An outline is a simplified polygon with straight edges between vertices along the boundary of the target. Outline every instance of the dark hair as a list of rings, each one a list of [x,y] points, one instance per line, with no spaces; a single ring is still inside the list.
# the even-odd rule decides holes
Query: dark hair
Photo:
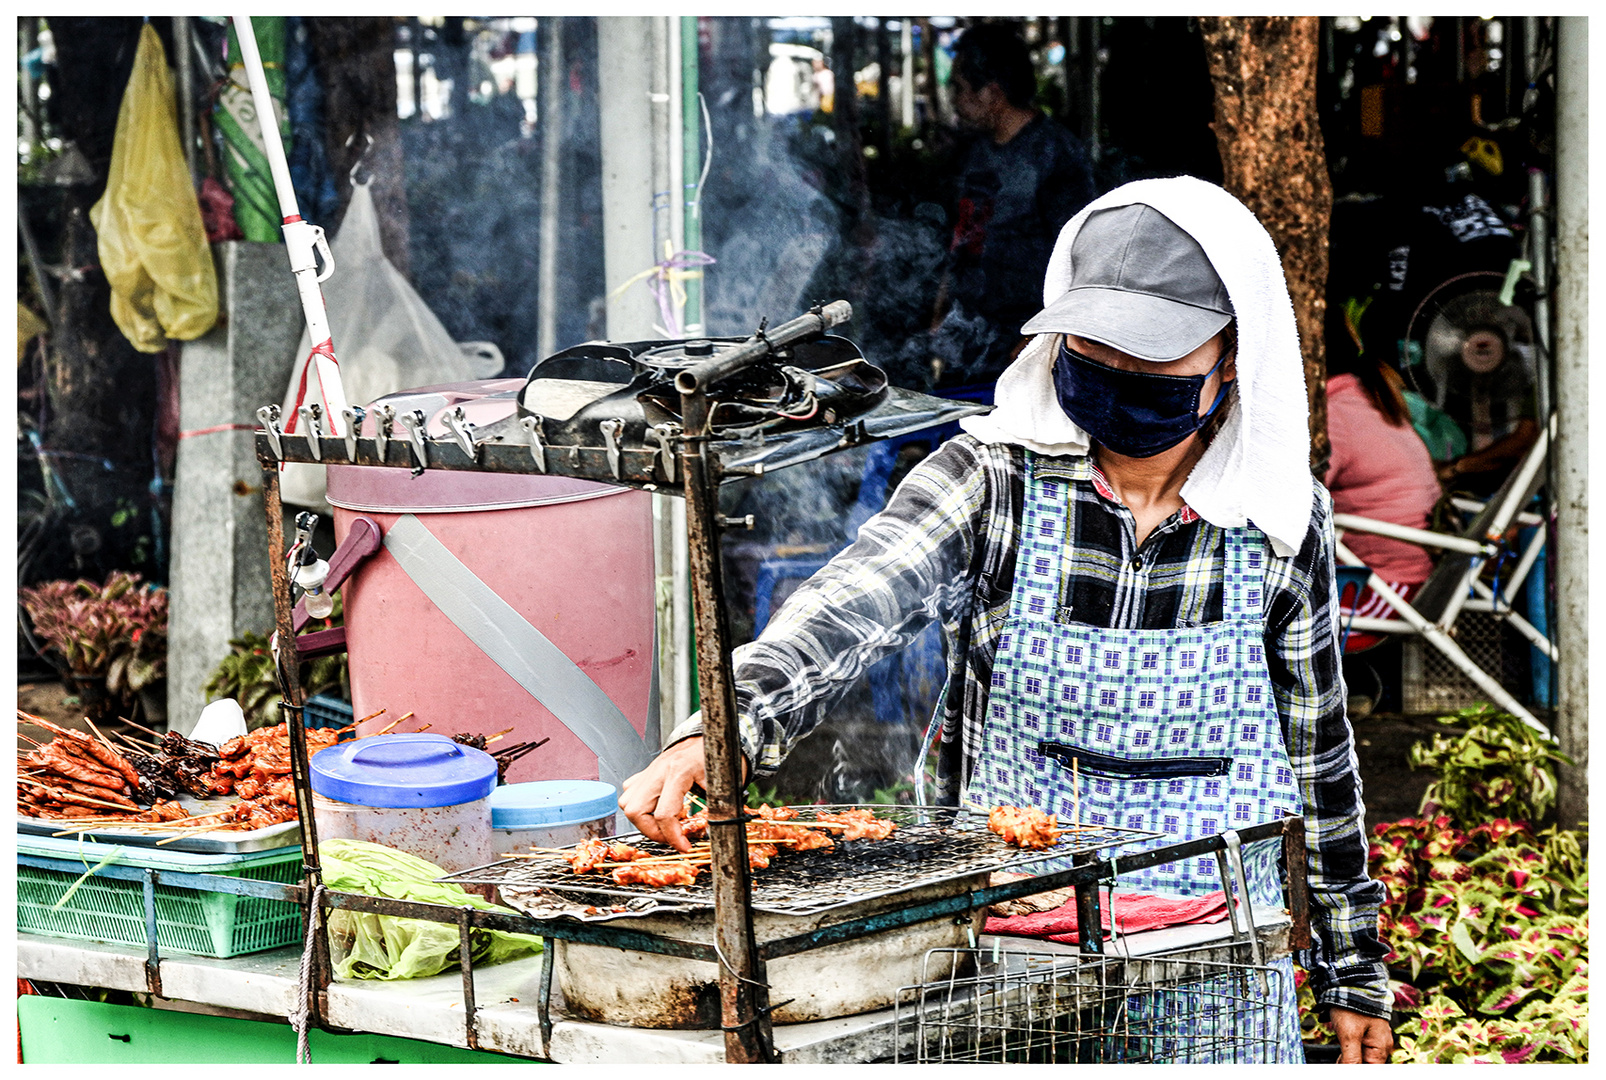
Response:
[[[955,46],[954,73],[962,75],[972,89],[979,90],[990,83],[997,83],[1011,105],[1018,107],[1030,107],[1036,96],[1036,75],[1028,48],[1013,27],[1007,24],[995,23],[971,27],[962,33]]]
[[[1359,344],[1358,318],[1343,305],[1329,302],[1328,307],[1326,344],[1326,368],[1328,377],[1344,374],[1354,374],[1368,400],[1391,426],[1400,427],[1410,423],[1409,407],[1404,397],[1404,380],[1375,353],[1364,351]]]

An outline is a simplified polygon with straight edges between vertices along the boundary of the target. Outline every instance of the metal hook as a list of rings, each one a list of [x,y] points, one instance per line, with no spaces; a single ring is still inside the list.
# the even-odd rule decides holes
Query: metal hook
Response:
[[[394,407],[389,405],[381,405],[376,411],[378,419],[376,425],[375,443],[378,458],[381,464],[387,463],[388,443],[392,436],[394,428],[395,412]]]
[[[540,472],[545,473],[547,469],[546,460],[546,450],[541,427],[541,417],[537,415],[531,415],[523,418],[519,421],[520,425],[527,433],[530,439],[530,449],[534,463]]]
[[[671,441],[675,431],[667,424],[657,424],[648,429],[647,435],[655,440],[658,444],[658,451],[661,463],[667,480],[671,483],[675,482],[675,459]]]
[[[280,407],[276,404],[269,404],[258,409],[256,414],[268,437],[275,457],[281,461],[284,457],[278,422],[281,412]]]
[[[619,419],[607,419],[599,422],[599,430],[604,440],[610,469],[615,479],[621,478],[621,439],[625,426],[624,421]]]
[[[357,175],[358,169],[362,166],[367,154],[373,145],[374,139],[372,135],[364,132],[366,144],[360,152],[349,173],[350,184],[354,187],[358,184]],[[353,131],[348,137],[344,144],[348,149],[357,137],[357,132]]]
[[[460,405],[444,414],[443,421],[458,445],[469,459],[477,462],[477,448],[473,434],[474,425],[467,421],[464,409]]]
[[[407,431],[416,460],[414,475],[421,474],[427,467],[426,417],[421,409],[415,409],[410,412],[401,414],[399,419]]]
[[[321,460],[321,406],[315,403],[300,406],[298,413],[310,451],[314,460]]]
[[[357,447],[360,430],[365,418],[365,410],[360,406],[349,406],[342,411],[342,416],[345,426],[345,441],[348,460],[355,463],[357,459]]]

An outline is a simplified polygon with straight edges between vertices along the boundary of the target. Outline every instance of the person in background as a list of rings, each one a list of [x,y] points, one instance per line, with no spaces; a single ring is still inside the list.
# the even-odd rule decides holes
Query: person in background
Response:
[[[1427,447],[1412,426],[1401,377],[1370,352],[1360,351],[1352,341],[1337,340],[1328,351],[1328,432],[1332,448],[1325,483],[1332,496],[1335,513],[1345,513],[1425,530],[1441,492]],[[1433,563],[1427,550],[1408,542],[1356,531],[1343,535],[1345,546],[1407,600],[1429,576]],[[1358,597],[1341,598],[1340,617],[1392,618],[1393,610],[1368,588]],[[1380,643],[1380,636],[1354,632],[1345,644],[1348,652],[1361,652]]]
[[[1090,157],[1077,137],[1034,107],[1037,80],[1028,48],[1010,25],[988,24],[967,29],[956,42],[952,80],[953,104],[962,128],[973,137],[961,156],[948,272],[937,308],[940,318],[930,338],[938,389],[992,384],[1023,344],[1021,325],[1039,310],[1041,284],[1059,229],[1096,194]]]

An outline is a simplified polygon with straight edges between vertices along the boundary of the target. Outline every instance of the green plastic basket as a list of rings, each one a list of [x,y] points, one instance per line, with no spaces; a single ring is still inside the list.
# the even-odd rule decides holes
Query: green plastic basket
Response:
[[[17,869],[18,930],[44,935],[148,947],[142,881],[93,875],[84,879],[64,905],[56,906],[86,870],[117,850],[114,846],[18,836],[18,851],[47,865],[19,862]],[[301,908],[292,902],[163,884],[159,877],[154,889],[158,947],[162,953],[177,952],[224,958],[281,947],[302,941]],[[192,854],[125,847],[115,860],[117,865],[287,883],[299,880],[301,867],[300,847],[237,854]]]

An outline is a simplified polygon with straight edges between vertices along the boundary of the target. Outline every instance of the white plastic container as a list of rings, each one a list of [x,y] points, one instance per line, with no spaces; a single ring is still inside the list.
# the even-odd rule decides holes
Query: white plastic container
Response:
[[[344,838],[366,841],[398,849],[455,872],[492,863],[490,795],[496,786],[497,764],[489,754],[431,733],[409,733],[376,736],[328,747],[314,755],[311,764],[314,818],[319,839]]]
[[[557,848],[612,834],[617,810],[617,790],[612,784],[589,780],[548,780],[506,785],[496,788],[490,797],[493,852],[498,858],[514,852],[526,852],[532,847]]]

